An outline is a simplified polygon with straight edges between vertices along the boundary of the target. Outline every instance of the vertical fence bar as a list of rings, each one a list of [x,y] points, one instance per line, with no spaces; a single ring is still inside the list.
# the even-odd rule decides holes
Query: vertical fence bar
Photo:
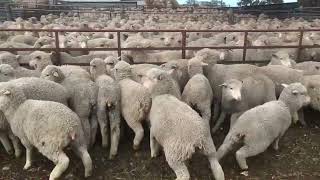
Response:
[[[301,58],[300,60],[301,56],[301,54],[303,47],[302,49],[303,37],[304,33],[303,29],[300,29],[299,42],[298,46],[299,46],[298,50],[297,51],[297,61],[300,62],[301,62]]]
[[[12,11],[11,6],[9,3],[5,5],[6,10],[7,18],[8,21],[12,21],[13,20],[12,15]]]
[[[182,36],[182,42],[181,46],[182,54],[182,59],[186,59],[186,32],[184,29],[182,32],[181,30]]]
[[[247,51],[247,44],[248,38],[247,40],[248,33],[249,32],[245,31],[244,38],[244,42],[243,46],[244,46],[243,52],[243,56],[242,59],[243,63],[245,63]]]
[[[121,38],[120,34],[121,36],[120,31],[118,31],[117,34],[117,43],[118,47],[117,45],[118,51],[117,49],[118,55],[118,57],[121,57]]]
[[[60,53],[59,38],[59,32],[57,31],[55,31],[55,49],[57,60],[57,65],[61,65],[61,58]]]

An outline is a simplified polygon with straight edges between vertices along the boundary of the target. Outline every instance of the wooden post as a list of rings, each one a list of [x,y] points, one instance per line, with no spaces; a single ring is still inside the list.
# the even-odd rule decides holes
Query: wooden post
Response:
[[[182,32],[181,30],[182,36],[182,42],[181,46],[182,54],[182,59],[186,59],[186,32],[184,29]]]
[[[300,60],[301,57],[301,53],[303,48],[302,49],[303,37],[304,33],[303,29],[300,29],[299,44],[298,45],[299,47],[297,51],[297,61],[300,62],[301,62],[301,58]]]
[[[9,21],[13,21],[12,12],[12,10],[10,4],[9,3],[5,5],[7,17],[8,22]]]
[[[117,45],[118,51],[117,49],[118,53],[118,57],[122,58],[121,57],[121,38],[120,34],[121,36],[120,31],[118,31],[117,34],[117,43],[118,47]]]
[[[57,65],[62,65],[61,60],[60,52],[59,41],[59,32],[57,31],[55,31],[55,49],[56,47],[55,51],[57,56],[56,55],[57,59]]]
[[[243,56],[243,60],[242,58],[243,63],[245,63],[247,51],[247,39],[248,33],[249,32],[245,31],[244,39],[244,43]]]

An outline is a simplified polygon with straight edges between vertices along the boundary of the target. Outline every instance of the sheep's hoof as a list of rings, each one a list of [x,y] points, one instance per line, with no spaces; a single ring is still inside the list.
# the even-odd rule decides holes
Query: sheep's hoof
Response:
[[[110,154],[109,156],[109,160],[111,160],[115,159],[115,158],[117,154]]]
[[[138,145],[133,145],[133,149],[136,151],[139,150],[140,146]]]
[[[16,151],[15,154],[16,159],[17,158],[21,157],[22,152],[20,151]]]
[[[248,175],[249,177],[249,173],[247,169],[246,171],[242,171],[240,174],[247,177]]]
[[[27,170],[31,167],[31,163],[26,163],[23,169],[26,170]]]

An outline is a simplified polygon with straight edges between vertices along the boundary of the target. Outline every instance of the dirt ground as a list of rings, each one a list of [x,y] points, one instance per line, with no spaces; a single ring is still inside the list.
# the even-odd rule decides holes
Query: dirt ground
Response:
[[[306,112],[306,119],[309,125],[308,129],[297,125],[291,127],[284,137],[280,141],[280,150],[277,152],[270,148],[265,152],[254,157],[248,159],[249,171],[249,176],[247,177],[240,175],[240,171],[233,154],[227,155],[221,162],[227,180],[239,180],[244,179],[257,180],[264,179],[268,180],[275,179],[286,179],[313,180],[320,179],[320,127],[320,113],[308,110]],[[134,152],[131,147],[132,141],[132,133],[123,137],[120,144],[118,156],[113,160],[107,160],[108,151],[96,145],[90,152],[94,165],[94,169],[93,176],[87,179],[94,180],[103,180],[140,179],[144,180],[163,179],[174,179],[175,175],[166,162],[163,154],[159,157],[155,159],[150,158],[149,141],[147,135],[144,139],[142,147],[140,151]],[[7,155],[2,147],[0,147],[0,180],[41,180],[47,179],[54,166],[54,164],[38,153],[34,154],[35,160],[33,166],[30,170],[26,171],[22,170],[26,156],[16,159]],[[213,179],[209,166],[208,160],[203,156],[199,154],[195,154],[192,159],[188,162],[188,166],[192,179],[202,180]],[[83,179],[84,169],[81,161],[70,152],[68,152],[71,158],[70,164],[62,179],[74,180]],[[213,137],[216,147],[220,146],[226,133],[225,129]]]

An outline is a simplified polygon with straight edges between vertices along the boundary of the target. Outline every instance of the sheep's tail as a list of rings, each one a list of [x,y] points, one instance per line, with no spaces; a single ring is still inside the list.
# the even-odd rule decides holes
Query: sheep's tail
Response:
[[[230,151],[236,146],[242,144],[243,144],[244,138],[245,138],[245,134],[243,134],[239,133],[234,136],[228,137],[227,137],[224,142],[219,148],[217,152],[217,159],[219,160],[221,159]]]

